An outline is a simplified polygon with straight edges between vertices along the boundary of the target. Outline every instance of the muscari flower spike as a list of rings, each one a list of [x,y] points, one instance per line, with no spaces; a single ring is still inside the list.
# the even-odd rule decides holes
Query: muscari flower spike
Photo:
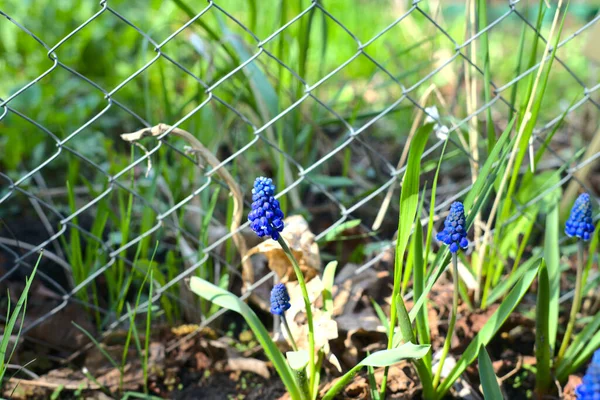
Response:
[[[566,223],[565,232],[569,237],[577,237],[585,241],[589,240],[594,230],[594,226],[592,222],[592,207],[589,194],[583,192],[576,200],[571,210],[570,216]]]
[[[248,217],[251,229],[260,237],[267,236],[271,236],[273,240],[277,240],[284,227],[283,219],[284,215],[280,208],[280,204],[274,197],[275,186],[270,178],[262,177],[257,177],[252,190],[252,198],[253,202]]]
[[[600,349],[595,351],[592,360],[583,378],[583,382],[576,389],[576,395],[578,400],[596,400],[600,399]]]
[[[283,315],[290,307],[290,298],[287,290],[285,284],[279,283],[272,288],[270,299],[271,306],[270,310],[272,314],[277,315]]]
[[[466,220],[463,203],[459,202],[454,202],[451,206],[449,215],[447,217],[444,224],[444,229],[435,236],[437,240],[449,246],[451,253],[456,253],[461,248],[466,249],[469,243],[467,237],[467,232],[465,228]]]

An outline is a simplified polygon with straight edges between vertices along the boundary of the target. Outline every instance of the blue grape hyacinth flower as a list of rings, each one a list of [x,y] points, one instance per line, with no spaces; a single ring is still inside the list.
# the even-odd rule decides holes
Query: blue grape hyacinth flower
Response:
[[[583,382],[576,389],[576,395],[578,400],[600,400],[600,349],[595,351],[591,362],[583,378]]]
[[[582,193],[576,200],[571,210],[570,216],[566,223],[565,232],[569,237],[577,237],[585,241],[588,241],[594,231],[594,226],[592,220],[592,206],[589,194],[587,193]]]
[[[271,292],[270,300],[271,306],[270,310],[272,314],[277,315],[283,315],[290,307],[290,298],[286,287],[283,283],[279,283],[274,286]]]
[[[450,208],[450,212],[445,221],[443,230],[436,235],[437,240],[449,246],[450,252],[455,254],[461,248],[466,249],[469,243],[467,238],[466,223],[466,219],[464,211],[464,207],[462,203],[457,201],[453,203]]]
[[[248,217],[251,229],[260,237],[267,236],[271,236],[274,241],[280,237],[279,233],[284,229],[284,223],[283,221],[284,215],[280,208],[280,204],[274,197],[275,186],[270,178],[262,177],[257,177],[252,190],[252,198],[253,202]]]

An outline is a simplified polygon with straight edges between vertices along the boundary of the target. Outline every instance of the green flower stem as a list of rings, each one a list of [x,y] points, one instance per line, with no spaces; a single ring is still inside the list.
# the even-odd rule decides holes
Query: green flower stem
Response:
[[[557,365],[561,362],[564,356],[571,338],[575,323],[577,314],[580,308],[582,300],[583,270],[584,244],[584,240],[578,239],[578,250],[576,278],[576,283],[574,297],[570,313],[569,321],[565,333],[557,358]]]
[[[287,334],[290,339],[292,347],[294,351],[298,351],[298,349],[290,328],[287,321],[285,314],[282,314],[281,317],[285,329]]]
[[[315,345],[313,321],[310,300],[302,272],[292,252],[283,237],[279,236],[278,241],[285,253],[291,262],[298,280],[299,285],[301,289],[305,305],[308,325],[309,359],[309,388],[314,388],[315,372]]]
[[[441,356],[439,363],[433,382],[433,387],[436,388],[439,384],[444,363],[449,351],[456,321],[457,311],[458,307],[459,291],[458,263],[457,258],[457,253],[452,253],[453,279],[453,301],[448,329]]]

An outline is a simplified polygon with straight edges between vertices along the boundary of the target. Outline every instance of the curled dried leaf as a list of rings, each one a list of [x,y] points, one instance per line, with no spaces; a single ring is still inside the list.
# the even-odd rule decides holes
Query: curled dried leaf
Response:
[[[284,221],[285,227],[281,235],[286,241],[298,263],[306,281],[312,280],[318,273],[320,269],[320,256],[318,246],[314,239],[315,235],[310,230],[307,221],[301,216],[289,216]],[[283,282],[296,280],[292,265],[284,252],[278,242],[271,240],[266,240],[249,250],[243,260],[255,254],[263,254],[267,259],[269,268],[276,273]]]
[[[313,310],[313,323],[315,334],[315,349],[319,349],[324,348],[328,349],[330,340],[338,339],[338,330],[337,323],[332,318],[330,313],[326,313],[319,310]],[[290,323],[291,332],[295,339],[299,349],[308,349],[308,325],[303,322],[299,324],[294,321]]]

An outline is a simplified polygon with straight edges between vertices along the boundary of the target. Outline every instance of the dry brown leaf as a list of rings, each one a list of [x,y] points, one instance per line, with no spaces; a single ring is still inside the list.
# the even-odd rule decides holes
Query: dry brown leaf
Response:
[[[266,362],[253,358],[244,358],[240,357],[238,358],[229,358],[227,365],[228,369],[232,371],[240,371],[251,372],[256,374],[262,377],[267,380],[270,379],[270,375]]]
[[[565,400],[576,400],[575,389],[578,385],[582,383],[582,379],[580,376],[574,375],[570,375],[566,384],[563,390],[563,395]]]
[[[306,281],[312,280],[318,273],[320,269],[320,256],[318,246],[314,240],[315,236],[310,230],[307,221],[300,215],[287,217],[284,221],[285,228],[281,235],[286,241],[298,263]],[[244,258],[245,259],[255,254],[261,254],[267,257],[269,268],[275,272],[283,282],[297,280],[292,265],[286,255],[277,241],[271,240],[266,240],[249,250]]]
[[[337,323],[332,318],[331,314],[323,312],[320,310],[313,310],[313,324],[315,335],[315,349],[317,350],[326,347],[330,340],[337,339],[338,337],[338,330]],[[299,349],[308,349],[308,326],[306,323],[298,324],[292,321],[290,328],[296,340]]]
[[[143,381],[143,371],[139,363],[131,364],[133,363],[126,363],[123,373],[123,377],[121,379],[121,373],[118,369],[114,368],[102,375],[96,378],[97,382],[111,391],[126,390],[135,390],[139,388]]]
[[[299,312],[304,312],[305,306],[301,288],[297,282],[286,283],[286,287],[290,296],[290,307],[286,314],[289,318],[294,319]],[[305,285],[306,287],[310,303],[314,305],[321,295],[324,289],[324,287],[320,277],[317,276]]]
[[[308,326],[305,318],[300,317],[305,311],[305,306],[301,288],[297,282],[286,284],[290,297],[290,309],[287,311],[286,316],[290,325],[290,329],[294,337],[299,349],[308,349]],[[337,324],[332,318],[331,313],[325,312],[318,308],[313,306],[311,310],[313,315],[313,323],[315,334],[315,346],[317,350],[323,348],[326,354],[329,353],[329,341],[338,338],[338,329]],[[324,288],[323,284],[320,278],[317,276],[306,284],[309,300],[312,306],[320,298]],[[337,359],[331,362],[336,363]]]

